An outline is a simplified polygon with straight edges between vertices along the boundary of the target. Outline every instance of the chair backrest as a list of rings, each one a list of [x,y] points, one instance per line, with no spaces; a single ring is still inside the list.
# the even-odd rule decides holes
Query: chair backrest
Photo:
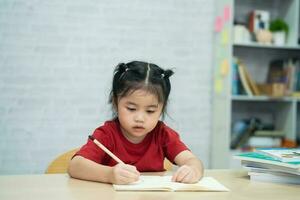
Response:
[[[69,163],[74,154],[80,149],[78,148],[77,148],[66,152],[60,155],[51,162],[47,169],[45,173],[47,174],[60,173],[66,173],[68,168]]]
[[[47,174],[60,173],[66,173],[68,168],[69,163],[74,154],[80,149],[78,148],[74,149],[73,149],[60,155],[51,162],[47,169],[45,173]],[[173,165],[169,160],[165,158],[164,163],[164,167],[167,171],[171,171],[173,167]]]
[[[168,171],[172,171],[173,167],[173,165],[166,157],[164,160],[164,168]]]

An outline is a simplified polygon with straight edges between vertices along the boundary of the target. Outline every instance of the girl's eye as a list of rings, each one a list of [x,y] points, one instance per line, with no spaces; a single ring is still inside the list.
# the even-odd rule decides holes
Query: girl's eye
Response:
[[[135,111],[136,109],[135,108],[127,107],[127,110],[131,111]]]
[[[147,110],[147,113],[151,114],[155,112],[154,110]]]

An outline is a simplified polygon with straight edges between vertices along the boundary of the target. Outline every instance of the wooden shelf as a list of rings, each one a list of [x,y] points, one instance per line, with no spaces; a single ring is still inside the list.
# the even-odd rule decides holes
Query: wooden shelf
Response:
[[[239,95],[232,95],[231,99],[234,101],[276,101],[289,102],[297,100],[300,100],[299,98],[291,97],[278,97],[262,96],[255,96]]]
[[[262,44],[256,43],[252,42],[254,43],[233,43],[234,47],[255,48],[261,48],[276,49],[283,50],[281,49],[292,50],[296,50],[296,51],[300,50],[300,46],[298,45],[291,46],[291,45],[278,46],[270,44],[269,45],[267,44]]]

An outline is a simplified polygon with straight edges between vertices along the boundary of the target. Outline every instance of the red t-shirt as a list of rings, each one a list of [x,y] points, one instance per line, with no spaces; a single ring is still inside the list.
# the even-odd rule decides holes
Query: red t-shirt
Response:
[[[117,119],[113,121],[108,121],[102,126],[96,129],[93,134],[93,137],[103,144],[108,149],[125,163],[136,166],[137,170],[141,172],[148,172],[163,171],[165,170],[163,165],[165,157],[174,163],[174,158],[181,152],[188,149],[186,145],[181,141],[178,134],[173,130],[160,121],[158,123],[154,129],[149,133],[146,136],[139,144],[135,144],[127,140],[121,132],[119,121]],[[88,140],[86,144],[82,146],[80,150],[76,154],[103,165],[112,166],[118,164],[111,157],[90,140]]]

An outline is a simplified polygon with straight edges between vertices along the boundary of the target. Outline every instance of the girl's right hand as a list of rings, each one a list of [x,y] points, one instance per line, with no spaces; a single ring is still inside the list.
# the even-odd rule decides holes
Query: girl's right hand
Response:
[[[138,181],[139,179],[140,174],[136,168],[135,166],[126,164],[119,163],[113,167],[112,168],[112,183],[115,184],[127,184]]]

